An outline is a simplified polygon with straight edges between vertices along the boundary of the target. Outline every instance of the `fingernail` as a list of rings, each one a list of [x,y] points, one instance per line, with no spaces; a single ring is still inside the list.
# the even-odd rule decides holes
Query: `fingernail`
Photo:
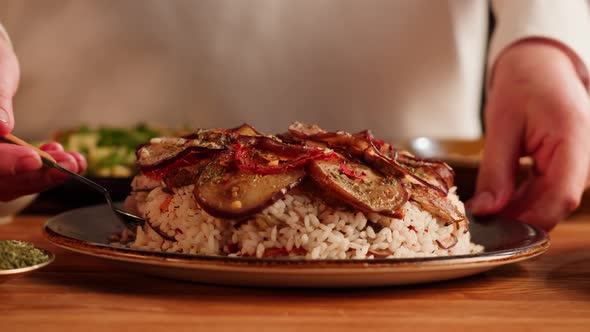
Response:
[[[51,175],[52,180],[58,182],[64,181],[69,178],[69,175],[62,172],[56,170],[52,170]],[[59,161],[58,165],[70,171],[75,173],[77,171],[77,167],[76,164],[70,161]]]
[[[68,170],[73,171],[71,172],[75,172],[77,171],[77,167],[76,163],[73,162],[68,160],[69,161],[63,161],[59,162],[59,165]]]
[[[28,156],[17,159],[17,160],[15,164],[15,171],[17,174],[32,171],[41,168],[42,164],[40,158],[37,156]]]
[[[9,118],[8,113],[7,111],[1,108],[0,109],[0,122],[4,123],[8,123],[9,122]]]
[[[59,143],[51,142],[53,143],[47,143],[40,147],[40,149],[46,152],[52,152],[59,151],[63,151],[63,149]]]
[[[485,191],[478,194],[467,203],[467,208],[471,210],[475,214],[486,213],[494,209],[495,200],[494,196],[490,191]]]

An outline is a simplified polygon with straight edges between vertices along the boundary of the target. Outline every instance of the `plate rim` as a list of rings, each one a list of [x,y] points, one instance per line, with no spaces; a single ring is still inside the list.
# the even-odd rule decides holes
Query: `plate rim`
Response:
[[[261,268],[272,268],[273,272],[282,271],[307,273],[311,270],[340,270],[349,269],[353,271],[374,269],[380,271],[391,269],[402,272],[406,271],[448,269],[460,269],[480,265],[501,265],[513,263],[537,256],[543,253],[550,247],[551,241],[549,235],[544,231],[536,226],[524,223],[519,223],[535,232],[531,242],[525,246],[475,254],[448,256],[408,258],[386,258],[337,260],[339,259],[316,260],[277,258],[234,257],[172,253],[126,248],[86,241],[62,234],[52,229],[50,224],[57,219],[80,210],[101,207],[106,208],[106,205],[97,205],[90,207],[84,207],[68,211],[48,219],[43,226],[43,236],[51,243],[67,250],[79,253],[112,260],[149,265],[197,269],[202,268],[235,271],[259,270]]]

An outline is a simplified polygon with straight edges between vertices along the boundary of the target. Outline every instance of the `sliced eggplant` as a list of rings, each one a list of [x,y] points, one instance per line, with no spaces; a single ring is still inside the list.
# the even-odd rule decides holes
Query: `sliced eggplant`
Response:
[[[344,131],[328,132],[316,126],[309,126],[302,123],[296,122],[289,127],[290,132],[294,138],[298,140],[303,144],[309,146],[323,146],[343,152],[345,152],[353,157],[358,158],[362,157],[363,151],[370,146],[370,141],[367,140],[367,135],[372,135],[368,131],[353,135]]]
[[[230,131],[238,135],[249,136],[264,136],[259,132],[252,126],[249,124],[245,123],[240,126],[232,129]]]
[[[309,126],[309,125],[299,122],[295,122],[290,125],[288,129],[290,133],[294,136],[298,138],[303,139],[307,138],[312,135],[316,135],[318,134],[325,133],[327,132],[323,129],[316,125]]]
[[[374,145],[372,145],[364,151],[362,158],[364,162],[378,171],[387,176],[402,177],[408,175],[409,171],[393,159],[388,157],[380,152]]]
[[[178,188],[194,184],[196,183],[199,176],[202,171],[211,161],[210,159],[203,159],[190,166],[175,168],[167,172],[164,176],[162,180],[167,188]]]
[[[411,168],[400,163],[397,156],[398,154],[395,150],[393,153],[393,159],[380,152],[374,144],[370,144],[372,145],[363,152],[363,160],[368,164],[387,176],[399,176],[402,174],[407,178],[406,181],[412,184],[417,184],[428,187],[438,192],[440,196],[446,196],[448,192],[448,188],[445,182],[441,180],[443,184],[436,182],[431,183],[415,173]],[[434,179],[441,179],[437,177]]]
[[[244,136],[242,135],[237,137],[237,142],[245,146],[249,146],[257,149],[261,151],[265,151],[273,154],[279,157],[291,158],[295,158],[303,156],[312,150],[311,148],[302,145],[285,143],[273,138],[264,136]]]
[[[425,210],[434,216],[447,223],[447,224],[456,223],[466,220],[465,216],[447,197],[441,196],[439,192],[427,186],[412,184],[410,191],[410,199],[416,202]]]
[[[420,159],[407,154],[400,153],[396,155],[396,160],[403,165],[413,169],[413,173],[429,183],[444,189],[445,192],[448,192],[448,189],[453,186],[455,173],[449,165],[441,161],[429,160]]]
[[[429,186],[446,195],[454,180],[454,174],[447,164],[440,162],[423,160],[406,154],[398,153],[388,144],[381,140],[376,139],[368,129],[353,135],[344,131],[327,132],[316,126],[310,126],[297,122],[290,126],[290,132],[297,139],[307,145],[311,142],[318,142],[352,157],[362,159],[369,164],[388,176],[397,176],[401,173],[406,175],[416,182]]]
[[[298,185],[304,177],[304,169],[293,169],[277,174],[255,174],[239,170],[232,170],[216,161],[212,161],[201,173],[194,190],[195,199],[202,209],[211,215],[219,218],[232,219],[238,219],[245,218],[261,211],[282,197],[291,189]]]
[[[277,141],[268,137],[257,137],[258,140],[256,144],[256,147],[262,150],[270,152],[280,157],[287,158],[296,158],[301,157],[309,153],[312,149],[308,147],[301,145],[289,144]]]
[[[194,132],[181,137],[183,138],[197,141],[201,143],[214,143],[219,145],[223,145],[227,144],[230,140],[232,135],[232,130],[214,128],[208,129],[199,129]]]
[[[189,157],[191,159],[198,160],[209,157],[214,154],[226,148],[217,142],[206,142],[196,139],[176,138],[158,138],[152,139],[150,143],[144,145],[138,148],[136,152],[137,160],[136,164],[141,171],[151,171],[164,168],[172,164],[181,159]]]
[[[374,212],[389,216],[397,216],[399,208],[409,199],[408,194],[404,186],[400,180],[394,177],[385,177],[377,173],[367,166],[359,163],[347,162],[346,169],[360,176],[352,176],[345,174],[341,166],[342,160],[315,160],[310,162],[307,168],[308,174],[314,183],[323,189],[330,192],[342,201],[349,205],[366,212]]]
[[[291,144],[299,144],[299,140],[296,139],[289,131],[281,133],[275,135],[275,137],[279,140],[284,143]]]

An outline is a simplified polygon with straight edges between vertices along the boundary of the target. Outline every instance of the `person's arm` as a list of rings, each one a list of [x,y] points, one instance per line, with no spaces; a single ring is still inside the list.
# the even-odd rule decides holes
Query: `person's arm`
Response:
[[[488,56],[488,84],[493,81],[497,61],[501,54],[512,46],[527,39],[540,41],[544,40],[560,47],[570,56],[580,77],[588,88],[589,81],[588,70],[590,66],[590,7],[588,0],[568,0],[564,1],[546,0],[492,0],[492,7],[497,23],[490,44]]]
[[[0,201],[7,201],[24,195],[42,191],[65,181],[67,177],[57,171],[44,168],[38,154],[31,149],[6,143],[0,143]],[[11,44],[3,28],[0,28],[0,137],[11,132],[14,126],[14,120],[12,100],[16,92],[19,80],[19,65]],[[48,143],[41,148],[51,154],[60,165],[74,172],[82,172],[86,167],[86,161],[79,153],[65,152],[58,143]]]
[[[578,206],[590,175],[590,98],[588,94],[588,70],[590,62],[590,10],[585,0],[552,1],[532,0],[507,1],[493,1],[497,22],[497,27],[491,43],[489,68],[488,97],[485,110],[486,146],[478,179],[476,195],[468,204],[475,214],[499,213],[540,226],[547,230],[551,229]],[[515,182],[519,156],[530,155],[536,161],[533,173],[520,188],[515,188]]]

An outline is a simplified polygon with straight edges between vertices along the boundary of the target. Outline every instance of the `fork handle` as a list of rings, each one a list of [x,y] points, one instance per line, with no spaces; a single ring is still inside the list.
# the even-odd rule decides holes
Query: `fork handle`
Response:
[[[11,134],[6,135],[1,138],[9,142],[19,146],[28,147],[34,150],[40,155],[42,159],[45,159],[52,162],[52,163],[57,164],[57,162],[49,153],[45,152],[23,140]]]

